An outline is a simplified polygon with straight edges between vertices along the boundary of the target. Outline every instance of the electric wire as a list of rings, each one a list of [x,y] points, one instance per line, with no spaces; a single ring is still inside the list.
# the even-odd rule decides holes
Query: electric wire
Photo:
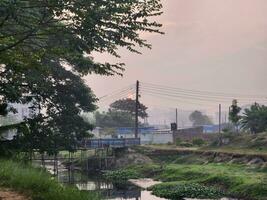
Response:
[[[141,82],[140,81],[141,85],[152,88],[162,89],[170,91],[184,92],[187,93],[206,96],[212,96],[228,98],[232,98],[236,97],[243,98],[251,98],[255,99],[256,98],[263,99],[267,100],[267,95],[261,95],[237,94],[226,93],[218,92],[211,92],[205,91],[193,90],[185,89],[174,87],[167,86],[154,84]]]

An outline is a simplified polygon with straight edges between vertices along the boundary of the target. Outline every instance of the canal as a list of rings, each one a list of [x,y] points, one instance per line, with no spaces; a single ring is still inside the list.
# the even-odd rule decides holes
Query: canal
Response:
[[[150,186],[159,183],[149,179],[130,180],[131,182],[118,183],[114,183],[103,179],[100,175],[90,174],[86,174],[79,171],[72,171],[60,169],[57,177],[56,177],[59,182],[65,185],[69,185],[77,187],[79,190],[88,191],[94,191],[98,192],[107,200],[167,200],[162,198],[152,195],[150,191],[145,189]],[[220,199],[223,200],[236,200],[238,199],[225,198]],[[184,199],[187,200],[192,200],[190,199]],[[198,199],[193,199],[196,200]]]
[[[138,182],[139,187],[135,184],[129,182],[121,183],[114,183],[107,181],[100,176],[96,176],[91,174],[85,174],[78,171],[73,171],[71,172],[67,170],[63,170],[59,172],[57,179],[61,184],[76,186],[79,190],[90,191],[96,191],[100,193],[106,200],[165,200],[155,196],[151,194],[151,192],[141,187],[143,182],[144,188],[149,184],[150,186],[149,180],[141,181]]]

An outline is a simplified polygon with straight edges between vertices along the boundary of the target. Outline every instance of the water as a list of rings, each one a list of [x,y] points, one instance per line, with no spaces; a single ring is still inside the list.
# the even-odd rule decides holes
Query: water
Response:
[[[151,186],[160,183],[151,179],[143,179],[131,180],[126,183],[120,184],[107,181],[100,176],[89,174],[85,174],[78,171],[72,171],[66,170],[61,164],[62,168],[60,166],[57,178],[59,182],[63,184],[68,185],[76,186],[79,190],[88,191],[96,191],[102,194],[103,197],[107,200],[166,200],[168,199],[160,198],[150,193],[152,192],[145,190]],[[46,168],[53,174],[53,166],[47,165],[46,164]],[[224,198],[220,200],[235,200],[228,198]],[[191,199],[184,199],[187,200],[193,200]],[[196,200],[198,199],[193,199]]]
[[[97,177],[93,175],[86,175],[81,173],[77,171],[72,172],[66,171],[60,171],[58,176],[58,180],[60,183],[73,185],[77,187],[78,189],[86,191],[96,191],[101,193],[103,197],[107,200],[165,200],[164,198],[160,198],[155,196],[151,194],[151,192],[141,188],[132,183],[129,182],[122,184],[113,183],[105,180],[99,176]],[[146,180],[146,184],[150,184],[147,182]],[[140,180],[139,184],[142,182]]]

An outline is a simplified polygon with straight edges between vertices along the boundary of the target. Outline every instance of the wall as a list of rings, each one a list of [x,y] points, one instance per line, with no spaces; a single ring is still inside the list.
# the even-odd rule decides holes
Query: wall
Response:
[[[141,144],[163,144],[172,143],[173,141],[173,134],[171,133],[143,133],[139,134],[139,135],[141,142]],[[134,136],[134,134],[121,134],[117,136],[119,137],[117,138],[133,138]]]
[[[195,128],[181,129],[180,129],[174,132],[173,136],[173,140],[174,144],[177,138],[178,138],[184,141],[191,141],[196,138],[200,138],[206,141],[210,141],[214,139],[217,135],[218,134],[213,134],[203,133],[203,127],[193,127]]]

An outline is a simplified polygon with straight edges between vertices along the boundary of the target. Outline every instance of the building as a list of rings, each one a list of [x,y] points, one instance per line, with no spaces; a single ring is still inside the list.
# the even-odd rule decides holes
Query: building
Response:
[[[24,104],[12,103],[8,106],[13,108],[17,111],[14,113],[10,112],[7,116],[0,116],[0,132],[1,140],[13,140],[14,136],[18,135],[17,134],[17,130],[16,126],[18,125],[26,119],[24,118],[30,118],[33,114],[34,112],[30,109],[31,105],[30,103],[28,104]]]
[[[163,144],[172,143],[173,139],[173,135],[171,131],[169,130],[161,130],[157,129],[154,127],[141,127],[143,128],[139,128],[138,135],[139,138],[140,136],[141,144]],[[117,130],[118,138],[134,138],[135,136],[135,129],[133,128],[118,128]]]
[[[204,127],[202,126],[198,126],[200,127],[194,127],[182,129],[178,129],[177,131],[174,131],[173,136],[173,141],[175,144],[178,139],[184,141],[190,141],[190,142],[194,139],[200,138],[201,139],[206,140],[204,141],[209,141],[213,139],[216,135],[216,134],[205,133],[204,131]]]

